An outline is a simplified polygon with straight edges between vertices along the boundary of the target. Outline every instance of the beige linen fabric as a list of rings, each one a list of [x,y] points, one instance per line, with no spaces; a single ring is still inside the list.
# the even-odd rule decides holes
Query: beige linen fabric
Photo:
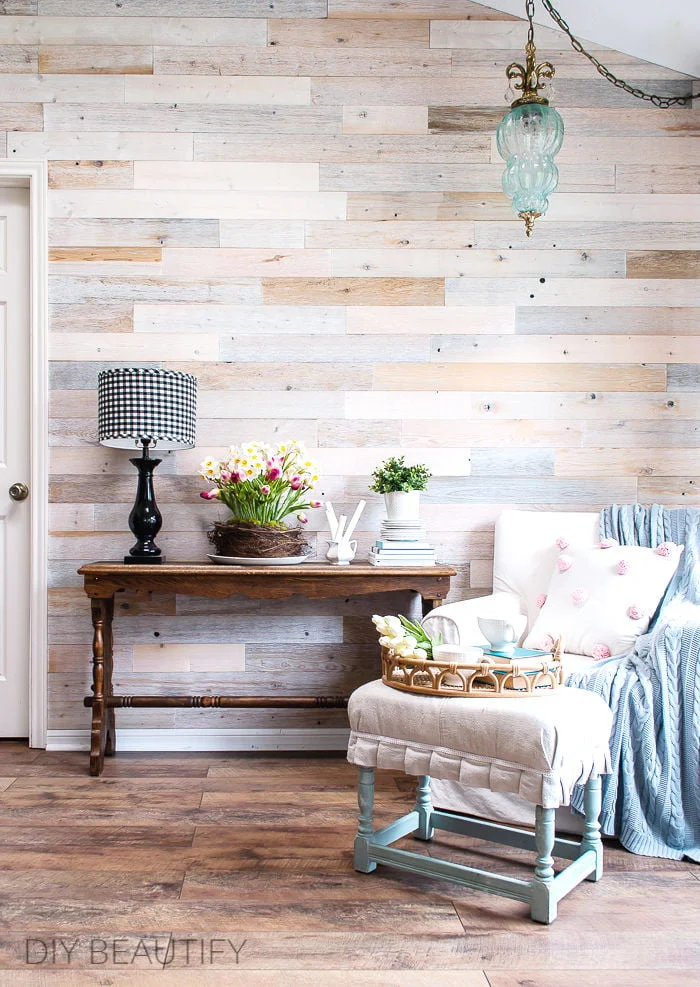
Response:
[[[348,708],[351,730],[347,760],[360,766],[385,768],[457,782],[468,787],[513,793],[530,802],[550,809],[568,804],[573,785],[610,771],[608,741],[612,724],[612,712],[600,697],[584,690],[562,688],[542,696],[524,699],[467,699],[413,695],[390,688],[378,680],[362,686],[351,695]]]

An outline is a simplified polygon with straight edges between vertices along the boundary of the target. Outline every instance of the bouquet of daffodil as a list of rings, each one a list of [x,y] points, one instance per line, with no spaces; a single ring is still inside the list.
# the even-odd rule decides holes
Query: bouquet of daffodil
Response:
[[[440,638],[434,640],[429,637],[420,624],[411,621],[402,615],[397,616],[387,616],[373,615],[372,620],[379,635],[379,642],[380,646],[389,650],[401,657],[432,660],[432,653],[433,645],[442,643]]]
[[[207,500],[218,500],[230,510],[232,516],[227,523],[241,522],[268,527],[285,528],[284,519],[293,513],[303,525],[309,521],[303,510],[322,506],[320,501],[309,499],[309,493],[319,480],[317,465],[308,455],[303,445],[295,439],[272,446],[257,441],[240,446],[232,445],[222,460],[208,459],[201,464],[201,477],[215,485],[212,489],[202,491],[200,496]]]

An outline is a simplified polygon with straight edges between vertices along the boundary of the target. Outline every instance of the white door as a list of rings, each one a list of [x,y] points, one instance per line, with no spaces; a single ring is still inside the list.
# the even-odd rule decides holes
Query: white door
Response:
[[[29,625],[30,513],[29,500],[19,483],[28,486],[30,473],[30,265],[29,242],[29,190],[25,188],[0,188],[0,737],[27,737],[29,730]]]

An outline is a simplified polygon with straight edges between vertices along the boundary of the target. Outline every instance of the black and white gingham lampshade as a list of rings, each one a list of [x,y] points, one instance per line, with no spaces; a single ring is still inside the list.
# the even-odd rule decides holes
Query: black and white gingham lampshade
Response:
[[[143,440],[149,440],[160,449],[183,449],[195,446],[197,378],[185,372],[146,368],[120,368],[100,372],[98,379],[98,433],[100,443],[107,446],[130,449]]]

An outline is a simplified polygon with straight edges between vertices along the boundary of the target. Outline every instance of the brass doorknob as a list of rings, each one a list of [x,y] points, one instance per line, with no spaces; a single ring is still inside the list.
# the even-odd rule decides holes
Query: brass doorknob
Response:
[[[24,501],[29,495],[29,489],[26,484],[19,482],[11,485],[8,492],[11,498],[16,501]]]

